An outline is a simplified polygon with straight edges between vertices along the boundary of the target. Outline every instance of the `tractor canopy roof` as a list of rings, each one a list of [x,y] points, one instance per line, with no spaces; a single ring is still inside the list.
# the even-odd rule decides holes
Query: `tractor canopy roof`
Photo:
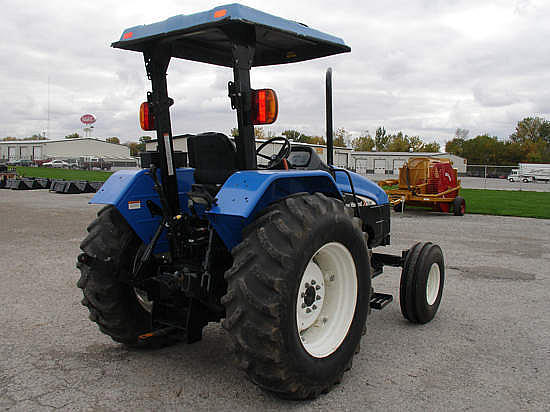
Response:
[[[234,40],[233,33],[246,33],[247,39],[256,48],[252,66],[261,66],[297,62],[352,51],[341,39],[321,32],[300,23],[271,15],[252,8],[237,4],[228,4],[208,11],[187,15],[178,15],[157,23],[132,27],[124,30],[119,41],[112,44],[113,47],[142,52],[153,46],[158,41],[170,44],[172,57],[231,67],[233,66],[232,47]]]

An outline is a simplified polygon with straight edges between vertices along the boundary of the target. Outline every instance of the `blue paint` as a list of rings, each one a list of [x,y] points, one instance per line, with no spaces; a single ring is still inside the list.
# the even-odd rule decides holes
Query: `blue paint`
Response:
[[[196,13],[188,15],[179,15],[171,17],[163,21],[146,25],[135,26],[124,30],[119,41],[122,42],[133,41],[138,39],[155,38],[169,34],[173,32],[182,31],[200,26],[206,25],[221,21],[225,22],[230,21],[241,21],[266,26],[297,35],[340,45],[345,46],[344,41],[340,38],[315,30],[297,22],[285,19],[245,6],[236,3],[217,7],[208,11]],[[226,10],[225,14],[218,18],[214,17],[216,11]],[[131,37],[128,33],[132,33]]]
[[[230,176],[216,196],[216,204],[208,212],[197,206],[196,211],[199,216],[208,219],[226,246],[230,250],[241,241],[243,228],[254,220],[258,213],[274,202],[296,193],[313,193],[318,192],[341,199],[341,191],[351,192],[347,175],[342,172],[336,172],[336,181],[325,171],[292,170],[288,171],[256,171],[239,171]],[[148,199],[160,206],[158,195],[153,189],[153,181],[146,170],[134,171],[125,170],[114,173],[105,183],[89,203],[115,205],[125,219],[145,244],[150,242],[160,222],[160,217],[152,217],[146,203]],[[351,173],[356,193],[371,198],[379,204],[387,203],[387,194],[375,184],[355,173]],[[189,214],[187,193],[191,190],[194,180],[192,168],[178,168],[177,177],[180,205],[183,213]],[[164,233],[154,250],[157,254],[168,250],[168,243]]]
[[[146,244],[150,242],[160,223],[161,218],[157,216],[152,217],[146,203],[148,199],[160,206],[159,196],[153,189],[153,181],[146,170],[123,170],[115,173],[109,178],[91,200],[90,204],[110,204],[116,206],[122,215],[136,233]],[[177,177],[180,205],[184,213],[189,213],[186,194],[194,182],[193,173],[194,169],[188,168],[179,168],[177,172]],[[155,252],[160,253],[168,250],[168,242],[164,233],[158,242]]]
[[[259,171],[240,171],[233,174],[222,187],[217,196],[217,205],[206,213],[216,231],[230,250],[242,240],[242,229],[253,220],[257,214],[270,204],[290,195],[303,192],[311,193],[320,192],[341,199],[341,195],[331,175],[323,171],[275,171]]]
[[[365,196],[375,201],[378,205],[382,205],[388,203],[388,196],[382,188],[375,183],[364,177],[354,172],[348,172],[351,176],[354,188],[357,195]],[[335,172],[337,188],[342,192],[352,193],[348,177],[346,173],[341,171],[337,171]]]

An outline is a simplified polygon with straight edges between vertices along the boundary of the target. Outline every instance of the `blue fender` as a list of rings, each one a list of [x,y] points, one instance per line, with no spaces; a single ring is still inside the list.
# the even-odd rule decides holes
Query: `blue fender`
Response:
[[[136,233],[146,245],[150,242],[160,223],[161,218],[157,216],[152,216],[147,205],[148,199],[160,206],[159,195],[153,190],[153,181],[147,170],[122,170],[115,173],[107,180],[90,201],[91,204],[110,204],[115,206]],[[191,186],[194,182],[193,173],[194,169],[180,167],[177,171],[177,177],[180,205],[183,213],[189,213],[186,193],[191,190]],[[168,251],[168,242],[164,233],[159,240],[155,249],[156,254]]]
[[[332,176],[324,171],[293,170],[289,171],[261,171],[255,170],[253,171],[239,171],[229,177],[216,196],[217,204],[205,213],[220,237],[228,248],[230,250],[242,241],[242,229],[253,220],[258,213],[270,204],[293,194],[303,192],[311,193],[320,192],[342,200],[342,196]]]
[[[256,171],[240,171],[233,174],[223,185],[216,196],[216,203],[208,212],[197,206],[197,213],[208,219],[226,246],[230,250],[242,240],[242,229],[253,220],[257,213],[273,202],[299,192],[321,192],[334,197],[342,198],[335,181],[329,173],[322,171]],[[158,195],[153,189],[153,181],[146,170],[124,170],[115,173],[109,178],[91,200],[90,204],[110,204],[115,206],[136,233],[146,244],[150,242],[160,223],[160,217],[152,216],[147,206],[147,201],[151,201],[160,206]],[[183,213],[189,214],[187,193],[191,190],[194,179],[192,168],[178,168],[177,177],[180,206]],[[164,233],[159,240],[154,253],[161,253],[168,250],[168,243]]]
[[[335,172],[336,182],[338,189],[342,192],[352,193],[350,182],[349,183],[348,172],[351,178],[354,188],[357,195],[365,196],[375,201],[377,205],[382,205],[388,203],[388,197],[385,191],[375,183],[368,179],[356,173],[350,171],[346,172],[337,170]]]

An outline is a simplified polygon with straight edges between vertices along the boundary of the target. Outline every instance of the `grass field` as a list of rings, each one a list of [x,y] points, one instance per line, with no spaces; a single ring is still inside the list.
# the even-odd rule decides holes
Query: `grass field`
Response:
[[[114,172],[78,170],[73,170],[53,168],[33,167],[17,167],[17,173],[19,176],[30,177],[38,177],[55,179],[76,180],[98,181],[103,182]]]
[[[527,217],[550,219],[550,193],[546,192],[517,191],[499,190],[467,189],[460,189],[461,196],[465,198],[466,202],[466,213]]]

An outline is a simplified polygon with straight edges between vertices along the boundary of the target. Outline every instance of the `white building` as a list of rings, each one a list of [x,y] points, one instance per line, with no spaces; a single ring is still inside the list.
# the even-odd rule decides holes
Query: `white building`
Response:
[[[452,161],[453,167],[457,169],[459,174],[466,173],[467,160],[460,157],[449,153],[429,152],[354,152],[351,153],[351,160],[349,167],[359,173],[364,175],[368,174],[389,175],[398,175],[401,167],[412,157],[432,157],[447,158]]]
[[[136,165],[135,159],[130,156],[130,151],[128,147],[120,144],[110,143],[104,141],[97,138],[89,137],[84,138],[40,140],[4,141],[0,142],[0,159],[10,161],[22,159],[36,161],[34,160],[73,159],[85,156],[101,158],[113,162],[115,165],[126,166]]]
[[[336,147],[334,150],[334,162],[336,166],[346,168],[350,167],[350,157],[352,152],[351,148]],[[187,144],[187,138],[192,135],[183,135],[181,136],[173,136],[173,142],[174,150],[188,153]],[[302,145],[314,147],[315,150],[320,157],[326,162],[327,158],[327,151],[326,146],[322,145],[298,143],[290,142],[294,145]],[[282,142],[275,142],[270,144],[261,151],[268,156],[278,152],[282,146]],[[157,151],[157,140],[153,140],[146,143],[146,151]],[[256,147],[258,147],[267,140],[260,139],[256,139]],[[229,137],[230,140],[234,141],[234,137]]]

